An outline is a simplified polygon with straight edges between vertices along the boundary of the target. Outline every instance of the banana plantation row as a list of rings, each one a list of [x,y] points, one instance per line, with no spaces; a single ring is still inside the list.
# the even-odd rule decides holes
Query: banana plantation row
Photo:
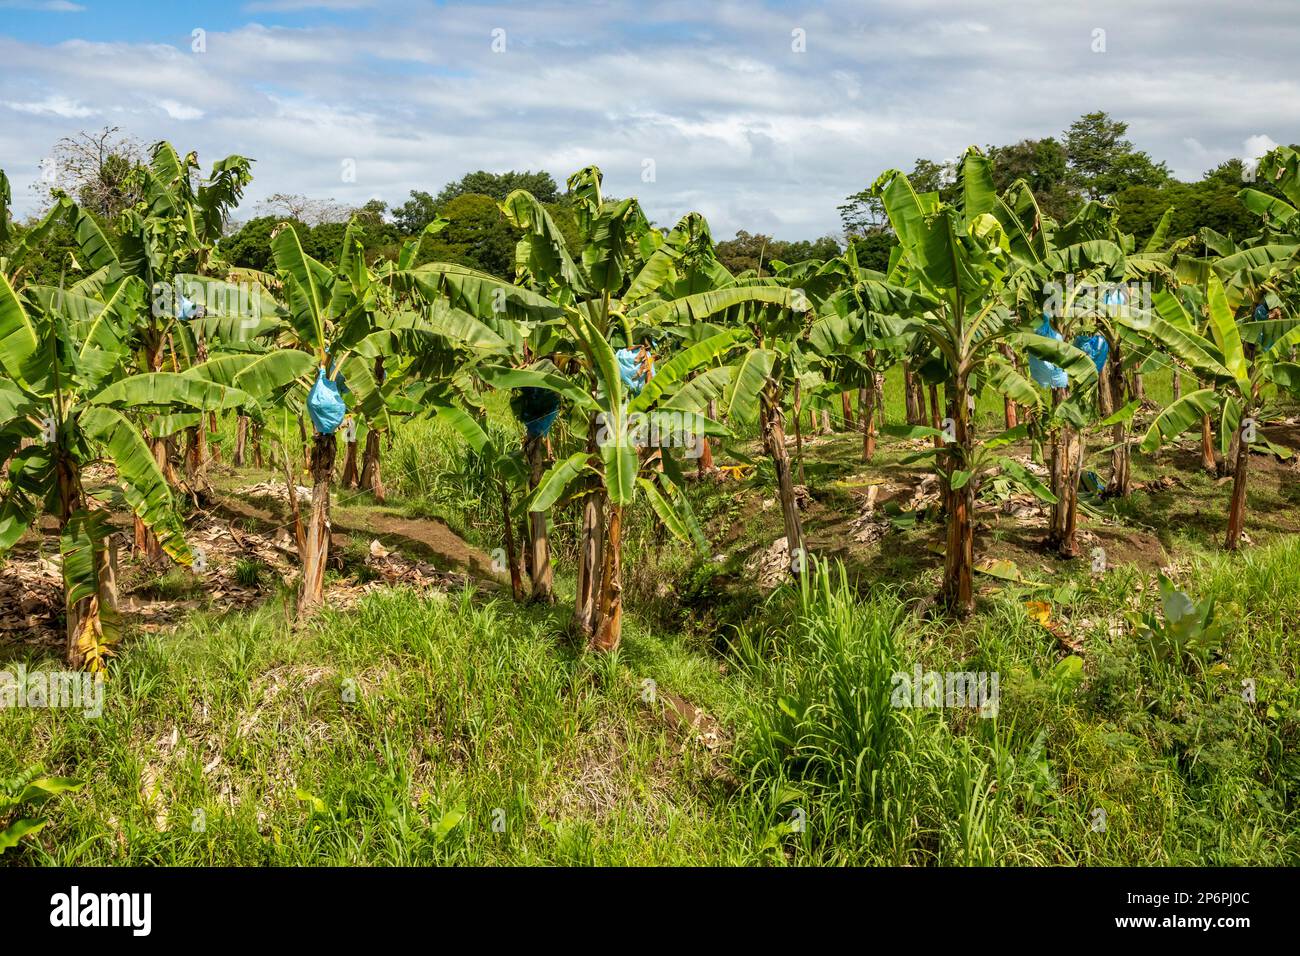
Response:
[[[635,199],[605,199],[598,168],[584,168],[567,181],[578,212],[581,249],[570,249],[544,207],[526,191],[509,194],[500,211],[519,233],[514,283],[449,263],[414,265],[422,236],[408,241],[395,261],[366,262],[355,221],[329,263],[307,256],[291,223],[272,235],[273,274],[230,268],[220,258],[221,232],[251,178],[250,160],[229,156],[206,173],[164,141],[141,170],[143,202],[106,224],[61,194],[43,220],[16,240],[9,216],[9,185],[0,174],[0,350],[0,460],[6,467],[0,507],[0,554],[48,516],[57,522],[65,586],[68,660],[101,671],[121,631],[109,511],[88,486],[88,469],[106,463],[134,520],[136,553],[144,560],[193,563],[179,504],[202,491],[207,435],[219,414],[238,414],[236,463],[271,422],[310,422],[311,511],[295,525],[302,570],[296,609],[304,619],[323,603],[338,431],[346,412],[368,428],[361,484],[379,491],[380,436],[411,416],[437,416],[455,428],[499,482],[505,548],[515,597],[553,601],[547,514],[560,503],[579,502],[582,516],[573,622],[595,649],[617,648],[622,628],[622,525],[639,495],[673,535],[704,550],[706,542],[688,501],[677,443],[694,448],[702,475],[712,468],[713,445],[756,425],[774,473],[794,575],[806,554],[785,432],[858,395],[864,460],[872,459],[879,430],[925,442],[914,456],[938,474],[947,529],[941,603],[954,615],[973,608],[975,498],[996,476],[1051,503],[1048,541],[1063,557],[1075,557],[1077,500],[1087,441],[1102,442],[1111,459],[1106,494],[1129,494],[1130,456],[1199,427],[1207,463],[1234,476],[1226,548],[1235,549],[1241,536],[1251,448],[1272,449],[1256,429],[1282,395],[1300,389],[1296,272],[1300,236],[1298,156],[1284,146],[1260,164],[1290,202],[1244,188],[1240,198],[1259,218],[1259,235],[1239,244],[1219,235],[1169,237],[1170,212],[1143,248],[1119,230],[1114,208],[1092,201],[1065,224],[1044,216],[1024,181],[996,193],[986,157],[972,147],[958,165],[957,199],[949,205],[891,170],[873,185],[899,241],[885,273],[860,267],[852,250],[831,261],[775,263],[773,276],[733,275],[717,260],[706,221],[692,213],[667,232],[652,227]],[[1132,430],[1144,373],[1164,365],[1190,383],[1141,435]],[[25,281],[45,235],[59,224],[72,228],[78,250],[56,288]],[[523,441],[501,443],[486,425],[485,396],[492,389],[509,391]],[[881,425],[883,373],[902,365],[909,422]],[[973,417],[976,395],[991,388],[1004,397],[1005,430],[979,435]],[[1045,483],[1008,454],[1012,445],[1029,442],[1050,465]],[[358,482],[355,440],[348,442],[343,484]],[[282,447],[279,455],[291,488],[293,467]]]

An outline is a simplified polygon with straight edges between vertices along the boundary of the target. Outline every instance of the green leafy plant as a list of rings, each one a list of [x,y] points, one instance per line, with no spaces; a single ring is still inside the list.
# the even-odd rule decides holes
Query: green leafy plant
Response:
[[[1224,621],[1216,619],[1214,598],[1197,603],[1162,574],[1160,578],[1161,605],[1164,619],[1153,613],[1143,615],[1138,626],[1138,636],[1149,645],[1157,657],[1168,662],[1182,664],[1193,662],[1203,665],[1221,648],[1225,630]]]
[[[43,776],[40,769],[36,768],[0,782],[0,823],[5,827],[0,832],[0,855],[16,846],[22,838],[36,833],[46,825],[48,818],[25,815],[29,810],[63,793],[81,789],[82,783],[74,779]]]

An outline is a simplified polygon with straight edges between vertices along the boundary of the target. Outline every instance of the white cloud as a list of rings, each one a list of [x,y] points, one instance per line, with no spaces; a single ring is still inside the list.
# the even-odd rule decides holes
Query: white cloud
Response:
[[[257,0],[244,5],[243,9],[249,12],[295,12],[319,9],[336,10],[353,10],[375,6],[374,0]]]
[[[6,100],[3,104],[14,111],[35,115],[50,115],[68,119],[83,119],[96,115],[101,111],[83,105],[78,101],[59,94],[53,94],[40,101],[19,102]]]
[[[377,194],[399,203],[413,187],[433,191],[469,170],[547,169],[560,181],[587,162],[602,165],[610,194],[639,196],[655,220],[667,223],[695,208],[706,214],[720,238],[742,228],[802,239],[838,230],[837,205],[887,168],[958,155],[964,148],[1057,134],[1082,113],[1101,108],[1130,123],[1129,138],[1188,179],[1235,155],[1260,154],[1274,142],[1300,141],[1300,75],[1291,67],[1300,32],[1292,0],[1257,0],[1248,19],[1209,1],[1140,5],[1110,0],[1079,6],[1016,0],[974,8],[957,0],[915,0],[907,5],[834,0],[799,10],[744,0],[520,4],[397,0],[341,24],[313,20],[311,10],[368,7],[354,0],[263,0],[244,9],[301,13],[294,27],[252,23],[207,34],[207,53],[190,53],[188,35],[106,42],[69,19],[69,40],[52,45],[0,36],[0,106],[17,112],[0,124],[0,164],[27,170],[62,136],[110,120],[143,142],[169,137],[207,163],[234,151],[257,159],[246,208],[273,192],[304,192],[358,204]],[[1107,28],[1107,53],[1092,53],[1092,29]],[[790,50],[791,29],[806,30],[807,53]],[[506,30],[506,53],[491,52],[492,30]],[[339,163],[356,160],[356,183],[342,181]],[[656,160],[656,182],[641,182],[641,163]]]
[[[0,0],[0,8],[24,10],[39,12],[74,13],[85,11],[86,7],[68,0]]]
[[[1243,143],[1243,159],[1252,160],[1258,160],[1279,145],[1266,134],[1257,134],[1246,138]]]
[[[162,99],[157,101],[157,106],[163,110],[171,118],[176,120],[185,121],[200,119],[205,115],[203,110],[189,106],[172,99]]]

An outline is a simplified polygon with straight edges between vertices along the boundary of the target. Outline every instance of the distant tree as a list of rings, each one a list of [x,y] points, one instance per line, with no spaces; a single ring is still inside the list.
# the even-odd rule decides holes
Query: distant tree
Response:
[[[1064,136],[1070,184],[1088,199],[1106,199],[1132,186],[1162,186],[1170,181],[1171,175],[1165,163],[1153,161],[1146,152],[1133,149],[1133,143],[1124,138],[1129,124],[1111,118],[1106,112],[1098,111],[1085,114],[1073,123]]]
[[[985,151],[990,160],[995,188],[1001,193],[1022,178],[1030,186],[1041,210],[1061,221],[1068,219],[1080,204],[1069,183],[1067,151],[1053,136],[1041,139],[1026,139],[1014,144],[1003,146],[989,146]]]
[[[862,236],[875,229],[889,229],[882,204],[878,198],[871,195],[872,188],[868,187],[846,198],[846,202],[838,207],[846,236],[850,238]],[[955,169],[952,163],[938,162],[918,156],[908,177],[918,192],[939,192],[943,201],[951,201],[955,194]]]
[[[346,222],[325,222],[306,230],[299,229],[299,236],[303,251],[319,261],[329,261],[331,256],[337,258],[339,250],[342,246],[347,227]]]
[[[778,240],[764,234],[751,234],[741,229],[735,238],[718,243],[715,250],[718,259],[733,273],[752,270],[763,276],[771,274],[770,263],[774,260],[791,263],[809,259],[827,260],[838,256],[843,251],[840,242],[830,235],[816,240],[802,240],[790,241]]]
[[[1247,209],[1238,197],[1238,192],[1247,185],[1259,191],[1281,197],[1275,185],[1266,181],[1248,181],[1241,159],[1232,159],[1207,172],[1198,183],[1185,183],[1174,180],[1160,186],[1131,186],[1111,198],[1119,211],[1121,230],[1134,234],[1143,243],[1153,232],[1167,208],[1175,207],[1169,233],[1171,238],[1195,236],[1206,227],[1239,241],[1258,232],[1258,217]]]
[[[412,190],[408,199],[402,205],[394,207],[393,212],[394,221],[403,235],[412,236],[419,234],[428,224],[437,218],[436,206],[432,194],[422,190]]]
[[[232,266],[272,272],[271,234],[277,224],[283,220],[280,216],[269,215],[254,218],[245,223],[236,231],[222,238],[218,245],[218,252],[222,258]],[[305,224],[298,223],[298,231],[301,236],[310,231]]]
[[[275,193],[260,203],[257,211],[264,216],[278,217],[279,219],[305,223],[310,226],[316,226],[321,224],[347,222],[354,210],[331,198],[314,198],[299,194]]]
[[[897,237],[893,234],[892,230],[881,228],[850,240],[853,245],[860,267],[885,273],[888,269],[891,251],[898,243]]]
[[[772,237],[762,234],[751,234],[744,230],[739,230],[733,239],[716,243],[715,253],[720,262],[733,274],[752,270],[761,275],[770,274],[767,265],[777,255],[774,248],[776,244]]]
[[[789,263],[810,259],[827,260],[838,257],[844,251],[840,243],[834,236],[825,236],[815,240],[800,240],[775,243],[781,253],[777,258]]]
[[[936,162],[926,158],[917,158],[913,169],[908,178],[917,192],[938,192],[943,201],[948,202],[955,196],[956,173],[954,164],[950,162]]]
[[[42,176],[32,187],[40,194],[40,207],[48,208],[51,189],[61,189],[75,199],[80,206],[107,222],[143,198],[143,185],[135,171],[146,161],[144,146],[139,141],[121,134],[119,127],[111,126],[94,133],[84,132],[58,140],[49,156],[42,163]]]
[[[445,185],[434,200],[433,205],[441,211],[446,204],[462,195],[475,194],[488,196],[498,202],[503,201],[509,193],[517,189],[527,190],[542,204],[556,203],[561,197],[559,188],[551,175],[545,171],[535,172],[529,171],[519,172],[493,173],[480,170],[466,174],[458,180]]]
[[[851,240],[857,237],[861,237],[886,227],[888,223],[879,197],[873,196],[869,187],[846,198],[845,202],[837,207],[845,236]]]
[[[386,225],[386,217],[388,209],[387,204],[379,199],[371,199],[353,211],[353,216],[364,226],[371,229],[378,229]]]
[[[71,265],[81,258],[81,252],[72,229],[66,222],[59,222],[38,242],[33,247],[33,254],[25,259],[24,270],[27,281],[37,285],[58,286],[64,273],[79,278]],[[9,254],[10,250],[22,241],[34,222],[34,217],[25,224],[14,224],[7,244],[0,244],[0,257]]]
[[[439,234],[424,239],[417,262],[438,261],[465,265],[505,279],[512,279],[514,275],[514,255],[518,234],[505,220],[495,199],[485,195],[465,194],[439,205],[439,213],[450,222]]]

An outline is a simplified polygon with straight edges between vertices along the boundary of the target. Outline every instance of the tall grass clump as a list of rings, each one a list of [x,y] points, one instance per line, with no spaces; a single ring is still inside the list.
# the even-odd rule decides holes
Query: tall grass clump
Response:
[[[1041,737],[1021,753],[1011,753],[1010,736],[999,732],[996,719],[983,720],[971,711],[917,710],[897,705],[895,675],[909,673],[912,623],[905,605],[889,590],[858,596],[841,565],[815,562],[793,596],[794,622],[787,629],[742,631],[735,649],[748,679],[766,690],[747,711],[735,755],[743,780],[742,797],[770,808],[771,823],[791,852],[802,843],[801,862],[921,864],[925,863],[980,864],[1047,862],[1055,855],[1054,841],[1042,829],[1039,810],[1053,798],[1053,784]],[[954,734],[953,722],[972,724],[971,733]]]

